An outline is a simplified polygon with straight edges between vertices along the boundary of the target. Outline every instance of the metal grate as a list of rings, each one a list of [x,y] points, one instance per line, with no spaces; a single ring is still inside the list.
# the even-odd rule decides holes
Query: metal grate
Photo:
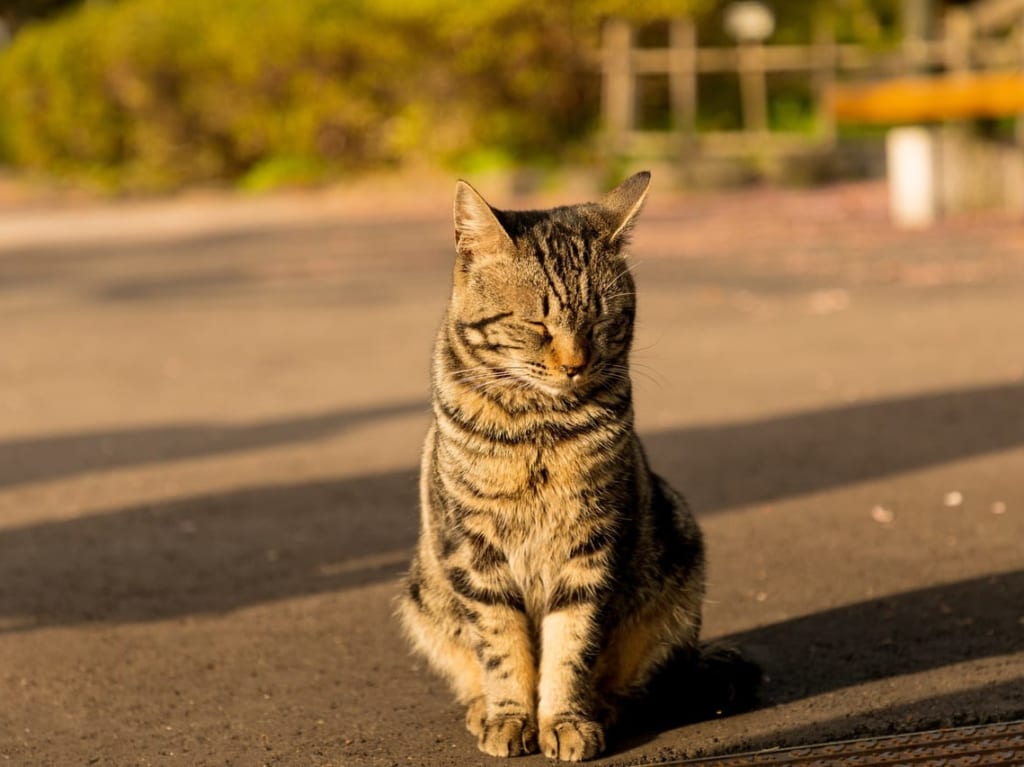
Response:
[[[803,767],[986,767],[998,765],[1004,767],[1024,767],[1024,720],[1011,722],[943,729],[917,733],[850,740],[804,747],[780,749],[731,756],[696,759],[670,763],[679,767],[765,767],[769,765]]]

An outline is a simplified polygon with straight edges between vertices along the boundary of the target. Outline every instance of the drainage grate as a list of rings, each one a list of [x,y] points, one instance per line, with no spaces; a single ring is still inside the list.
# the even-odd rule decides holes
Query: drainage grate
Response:
[[[704,758],[670,763],[679,767],[765,767],[771,765],[782,767],[969,767],[1024,767],[1024,720],[1005,723],[952,728],[909,734],[850,740],[804,747],[780,749],[723,757]]]

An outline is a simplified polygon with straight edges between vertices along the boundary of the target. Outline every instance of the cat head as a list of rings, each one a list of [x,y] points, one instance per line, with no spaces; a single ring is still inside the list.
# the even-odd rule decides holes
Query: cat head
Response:
[[[635,287],[623,249],[646,196],[651,174],[644,172],[634,175],[597,202],[537,211],[502,211],[491,207],[477,191],[464,181],[457,182],[454,207],[456,255],[449,322],[467,371],[491,385],[501,382],[558,397],[625,380],[635,312]]]

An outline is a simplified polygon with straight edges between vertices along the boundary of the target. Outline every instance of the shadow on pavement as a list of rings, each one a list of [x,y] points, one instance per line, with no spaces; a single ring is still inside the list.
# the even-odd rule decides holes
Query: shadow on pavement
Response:
[[[1024,717],[1024,678],[1019,677],[1003,682],[968,688],[960,691],[844,716],[838,719],[816,722],[774,733],[769,737],[752,739],[744,745],[744,749],[755,750],[781,748],[831,741],[838,739],[846,740],[977,724],[1011,721]],[[965,760],[976,757],[965,755]]]
[[[692,428],[644,434],[642,439],[655,468],[684,490],[700,514],[825,489],[1024,445],[1024,384],[1005,384],[867,403],[737,424]],[[241,425],[217,424],[185,424],[46,437],[0,442],[0,488],[97,470],[220,454],[321,438],[372,420],[429,411],[427,402],[410,401],[357,410],[341,410],[307,416]]]
[[[1024,569],[911,591],[827,610],[727,637],[725,641],[744,647],[767,671],[769,678],[762,687],[762,700],[767,705],[781,704],[830,691],[895,676],[925,671],[963,661],[1019,652],[1021,648],[1021,617],[1024,600]]]
[[[834,488],[1024,445],[1024,384],[1014,383],[864,403],[743,423],[685,429],[644,435],[644,443],[654,468],[685,491],[698,514]]]
[[[0,531],[0,618],[9,628],[73,624],[90,621],[119,622],[145,621],[199,613],[221,612],[280,599],[337,590],[392,578],[405,568],[416,536],[416,474],[412,470],[342,480],[262,487],[134,506],[111,513]]]
[[[146,504],[97,515],[0,531],[0,631],[19,631],[42,625],[72,625],[87,621],[133,622],[228,610],[281,599],[339,590],[391,579],[403,570],[416,536],[416,471],[410,470],[322,482],[269,486]],[[1024,385],[1005,385],[864,404],[749,423],[654,434],[646,439],[656,467],[673,463],[688,480],[687,489],[707,511],[841,485],[1024,444]],[[765,704],[775,705],[865,682],[1020,651],[1020,605],[1024,604],[1024,570],[875,599],[755,629],[729,639],[750,650],[772,677],[764,689]],[[367,420],[422,410],[422,403],[402,403],[364,411],[349,411],[235,427],[192,426],[53,438],[0,445],[0,484],[62,476],[104,467],[175,459],[314,438]],[[113,449],[101,450],[104,437]]]
[[[356,410],[346,409],[306,416],[239,425],[223,424],[181,424],[16,440],[0,444],[0,488],[26,483],[75,475],[95,470],[140,465],[256,449],[316,439],[337,434],[366,422],[415,413],[429,413],[429,405],[424,401],[409,401]]]
[[[1024,603],[1024,569],[921,589],[836,608],[721,638],[720,644],[742,648],[742,654],[758,663],[765,673],[755,708],[768,708],[870,682],[937,669],[962,662],[1018,653],[1021,647],[1021,607]],[[831,740],[1024,717],[1024,678],[976,688],[965,669],[959,682],[965,689],[942,697],[943,707],[935,696],[883,709],[871,709],[833,721],[818,722],[738,744],[747,751]],[[615,737],[611,748],[615,754],[647,743],[658,733],[711,718],[703,699],[720,699],[737,680],[726,674],[698,685],[678,685],[678,704],[631,720]],[[901,683],[912,691],[914,682]],[[714,707],[731,708],[727,701]]]

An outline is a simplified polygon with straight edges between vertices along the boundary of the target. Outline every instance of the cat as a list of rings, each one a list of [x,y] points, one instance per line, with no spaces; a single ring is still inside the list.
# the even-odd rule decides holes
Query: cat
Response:
[[[642,696],[657,675],[674,657],[697,657],[706,561],[701,532],[684,498],[651,470],[634,430],[629,361],[636,307],[634,282],[624,248],[647,194],[651,174],[641,171],[596,202],[539,211],[504,211],[493,208],[466,181],[457,182],[454,208],[456,256],[450,300],[436,342],[433,359],[433,421],[424,444],[420,479],[421,527],[419,543],[400,595],[398,612],[413,645],[449,681],[458,701],[467,706],[466,724],[483,752],[497,757],[540,752],[570,762],[593,758],[604,750],[606,733],[623,704]]]

